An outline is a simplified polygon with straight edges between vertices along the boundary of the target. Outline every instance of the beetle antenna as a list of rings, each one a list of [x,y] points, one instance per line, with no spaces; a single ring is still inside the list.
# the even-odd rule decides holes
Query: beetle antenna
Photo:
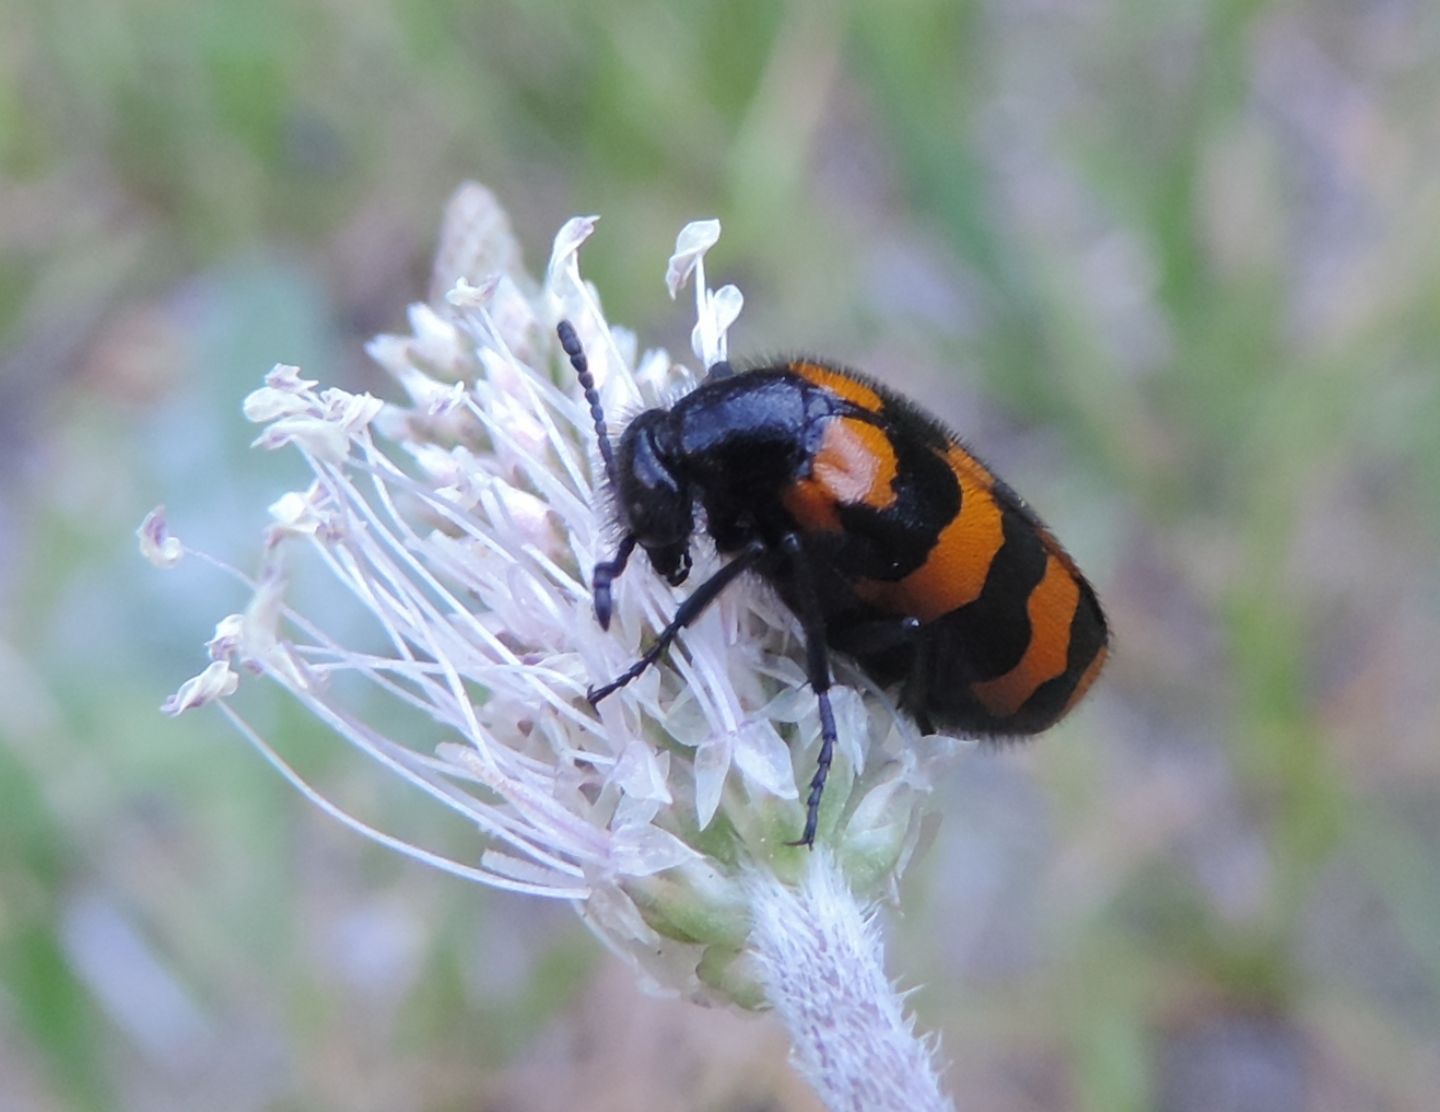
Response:
[[[604,412],[594,378],[589,369],[585,352],[572,324],[567,320],[561,320],[557,326],[557,335],[582,388],[593,420],[606,477],[611,488],[615,489],[616,482],[613,450],[606,426]]]

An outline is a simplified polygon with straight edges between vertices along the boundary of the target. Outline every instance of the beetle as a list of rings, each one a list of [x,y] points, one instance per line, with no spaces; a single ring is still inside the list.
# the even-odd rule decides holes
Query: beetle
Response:
[[[830,700],[832,653],[846,655],[883,689],[898,689],[899,705],[926,735],[938,731],[995,740],[1038,734],[1063,718],[1091,687],[1109,655],[1109,629],[1095,591],[1053,534],[1023,500],[936,418],[869,376],[819,359],[798,358],[740,370],[717,361],[697,387],[671,405],[639,412],[613,446],[584,349],[569,321],[559,322],[557,336],[585,394],[622,535],[612,558],[597,564],[591,578],[596,618],[603,629],[610,625],[614,584],[638,547],[671,586],[683,584],[691,568],[691,547],[702,528],[727,562],[685,598],[649,648],[623,673],[588,692],[592,706],[643,674],[728,586],[749,572],[761,577],[796,615],[805,641],[805,673],[818,702],[822,741],[807,797],[804,829],[793,845],[814,846],[820,803],[838,735]]]

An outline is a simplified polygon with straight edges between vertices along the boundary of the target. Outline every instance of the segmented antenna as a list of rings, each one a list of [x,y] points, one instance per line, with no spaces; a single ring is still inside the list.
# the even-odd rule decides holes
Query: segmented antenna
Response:
[[[588,367],[588,360],[577,334],[568,320],[561,320],[557,326],[557,335],[582,388],[593,420],[606,477],[611,487],[615,488],[615,470],[612,447],[606,428],[604,412],[594,378]]]

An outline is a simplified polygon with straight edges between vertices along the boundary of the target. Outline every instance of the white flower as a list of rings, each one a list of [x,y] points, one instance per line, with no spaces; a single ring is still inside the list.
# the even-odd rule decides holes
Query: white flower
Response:
[[[796,619],[762,584],[739,582],[680,637],[664,661],[593,709],[585,691],[623,671],[666,623],[681,597],[638,561],[616,584],[613,622],[605,633],[595,620],[588,577],[615,546],[591,417],[554,334],[558,319],[574,322],[610,416],[662,404],[698,382],[698,371],[726,355],[728,333],[743,305],[738,290],[706,286],[703,257],[721,231],[715,220],[683,228],[666,277],[672,295],[692,280],[696,289],[695,368],[638,348],[633,336],[606,323],[596,291],[581,279],[577,252],[596,227],[596,217],[571,219],[558,234],[543,284],[521,273],[508,222],[488,192],[472,184],[452,200],[435,279],[445,298],[411,309],[412,336],[380,336],[368,350],[397,383],[401,404],[320,387],[291,367],[276,367],[245,405],[248,418],[264,425],[256,445],[297,450],[311,472],[304,486],[275,500],[249,607],[217,626],[209,667],[166,704],[172,713],[213,702],[313,801],[369,836],[450,871],[502,888],[574,900],[587,924],[658,983],[697,996],[758,1003],[764,996],[748,946],[758,874],[793,881],[822,857],[788,845],[804,824],[800,787],[810,781],[819,740],[815,698],[805,685]],[[823,802],[819,841],[864,895],[886,896],[915,844],[936,738],[919,748],[914,727],[859,675],[841,665],[833,698],[841,742]],[[302,783],[226,699],[247,672],[277,681],[346,743],[473,823],[485,841],[476,865],[441,859],[371,828]],[[375,635],[364,648],[341,643],[329,630],[354,627],[287,595],[292,560],[319,560],[370,620]],[[413,721],[413,730],[383,732],[356,710],[354,683],[333,680],[361,678]],[[141,529],[148,553],[165,564],[180,557],[160,518]],[[717,566],[714,552],[698,540],[692,585]],[[478,274],[487,260],[508,270]]]

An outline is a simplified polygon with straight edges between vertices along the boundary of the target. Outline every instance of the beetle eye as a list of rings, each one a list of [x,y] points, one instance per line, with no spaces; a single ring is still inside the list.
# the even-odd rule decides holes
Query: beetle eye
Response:
[[[622,442],[619,463],[620,485],[628,526],[640,545],[648,550],[685,544],[693,530],[693,510],[688,486],[675,468],[672,454],[663,448],[669,432],[668,413],[653,410],[639,416],[626,432]]]
[[[646,497],[632,500],[628,505],[630,527],[641,545],[647,549],[683,544],[688,540],[693,529],[693,515],[688,497],[676,489],[649,490]]]

